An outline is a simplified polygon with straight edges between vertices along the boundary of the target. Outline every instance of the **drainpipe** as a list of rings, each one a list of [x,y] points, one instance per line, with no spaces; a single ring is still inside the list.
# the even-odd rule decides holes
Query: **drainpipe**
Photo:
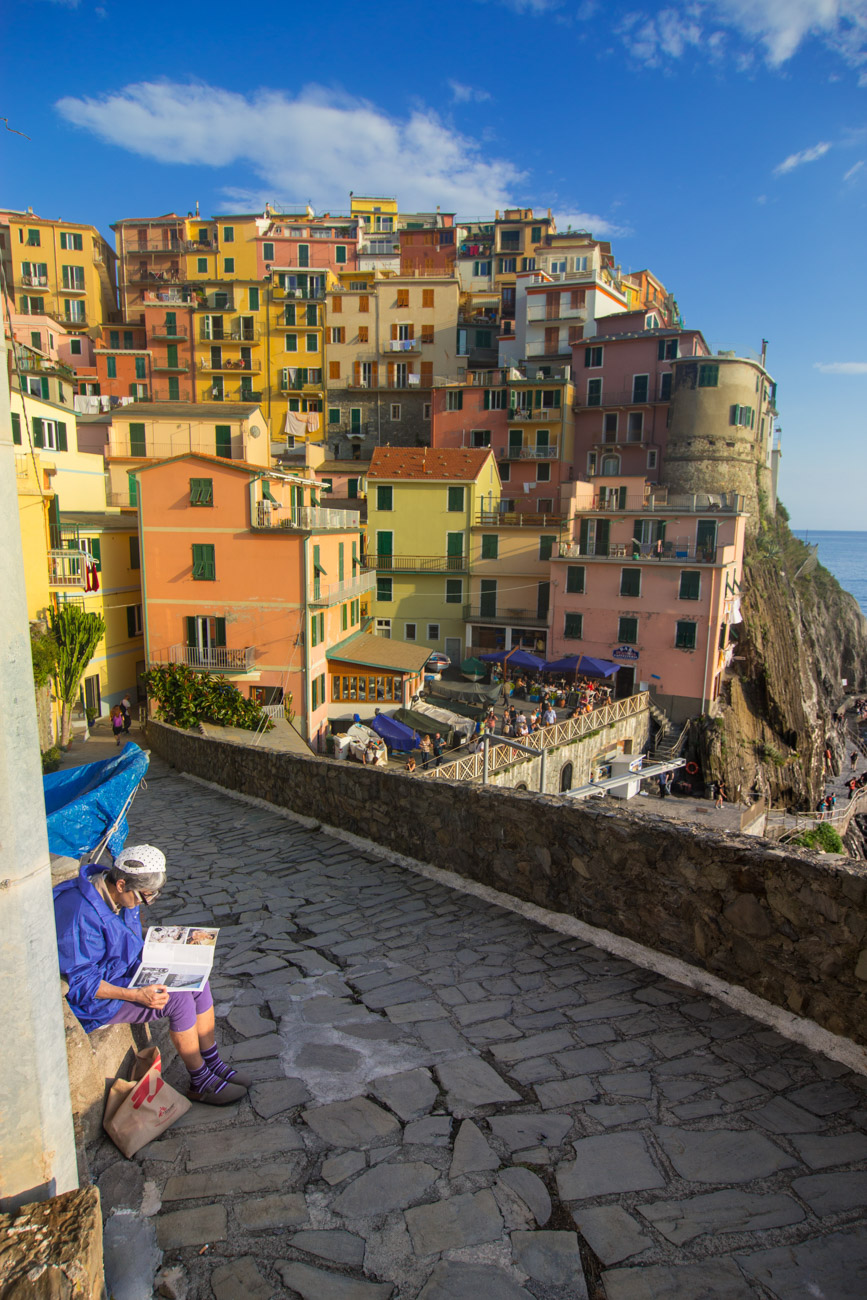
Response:
[[[706,655],[704,671],[702,703],[701,713],[704,714],[708,693],[708,673],[710,657],[711,638],[713,629],[713,623],[712,614],[714,606],[714,591],[716,583],[716,569],[711,569],[711,584],[710,601],[708,613],[708,629]]]
[[[547,758],[545,749],[540,749],[540,793],[546,793],[546,774]]]
[[[77,1188],[78,1181],[51,889],[51,875],[44,806],[22,550],[11,427],[5,329],[0,329],[0,581],[4,595],[5,635],[0,667],[0,707],[4,724],[0,734],[0,841],[4,845],[0,872],[0,903],[3,913],[3,942],[0,946],[0,1041],[4,1044],[7,1066],[0,1075],[0,1212]]]

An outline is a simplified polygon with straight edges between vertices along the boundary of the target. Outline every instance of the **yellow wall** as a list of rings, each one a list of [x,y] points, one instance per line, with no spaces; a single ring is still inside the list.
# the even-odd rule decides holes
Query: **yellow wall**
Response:
[[[7,221],[16,305],[20,306],[22,297],[43,296],[46,313],[58,316],[75,328],[76,320],[67,320],[67,302],[85,302],[85,321],[81,328],[91,334],[98,333],[114,308],[115,254],[94,226],[47,220],[32,216],[0,212],[0,219]],[[22,274],[22,263],[45,264],[47,284],[24,284]],[[80,268],[83,272],[84,291],[73,291],[63,285],[64,266]],[[61,234],[81,236],[82,250],[61,248]],[[29,244],[30,231],[38,232],[39,245]]]
[[[103,714],[129,690],[132,701],[136,702],[136,667],[144,658],[143,638],[141,634],[130,638],[128,629],[127,606],[141,606],[140,568],[131,568],[130,537],[138,538],[137,518],[131,514],[121,530],[116,528],[117,515],[110,515],[80,526],[80,535],[85,547],[93,539],[98,538],[101,560],[99,593],[84,593],[84,606],[87,611],[103,615],[106,623],[106,634],[98,645],[85,676],[99,674]]]

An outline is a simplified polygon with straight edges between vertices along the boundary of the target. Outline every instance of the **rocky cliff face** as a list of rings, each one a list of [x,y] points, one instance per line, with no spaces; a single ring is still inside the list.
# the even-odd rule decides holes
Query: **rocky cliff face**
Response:
[[[824,788],[824,750],[830,745],[836,769],[846,753],[846,736],[836,716],[847,695],[867,693],[867,623],[856,602],[823,567],[812,561],[810,550],[789,531],[785,509],[778,507],[776,518],[764,521],[758,535],[749,541],[745,561],[742,598],[743,622],[721,715],[705,728],[700,742],[706,774],[722,774],[732,798],[744,798],[751,792],[768,797],[775,806],[813,808]]]

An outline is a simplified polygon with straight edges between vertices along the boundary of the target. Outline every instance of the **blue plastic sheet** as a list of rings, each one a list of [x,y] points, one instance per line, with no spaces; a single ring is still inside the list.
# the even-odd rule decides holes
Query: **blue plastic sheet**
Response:
[[[45,775],[43,781],[50,852],[78,859],[95,849],[115,822],[145,774],[149,763],[149,755],[133,742],[128,742],[118,754],[111,758]],[[108,850],[114,857],[122,849],[128,834],[127,818],[124,814],[108,839]]]
[[[420,739],[418,733],[396,719],[384,714],[377,714],[370,723],[372,729],[384,740],[391,749],[400,752],[408,752],[420,745]]]

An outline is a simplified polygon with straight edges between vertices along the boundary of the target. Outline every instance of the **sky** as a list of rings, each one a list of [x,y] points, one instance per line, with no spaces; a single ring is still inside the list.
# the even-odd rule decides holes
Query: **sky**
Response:
[[[245,9],[219,0],[196,12],[159,0],[138,9],[126,0],[16,0],[3,8],[0,205],[97,225],[109,238],[111,221],[199,208],[205,214],[259,210],[267,200],[289,207],[311,203],[317,212],[347,212],[349,192],[397,196],[402,210],[441,208],[475,218],[512,204],[553,210],[561,229],[570,223],[610,240],[624,270],[650,268],[677,298],[686,326],[701,329],[710,345],[757,352],[768,339],[768,368],[778,382],[783,454],[779,492],[797,528],[867,530],[867,0],[466,0],[459,6],[330,3]]]

